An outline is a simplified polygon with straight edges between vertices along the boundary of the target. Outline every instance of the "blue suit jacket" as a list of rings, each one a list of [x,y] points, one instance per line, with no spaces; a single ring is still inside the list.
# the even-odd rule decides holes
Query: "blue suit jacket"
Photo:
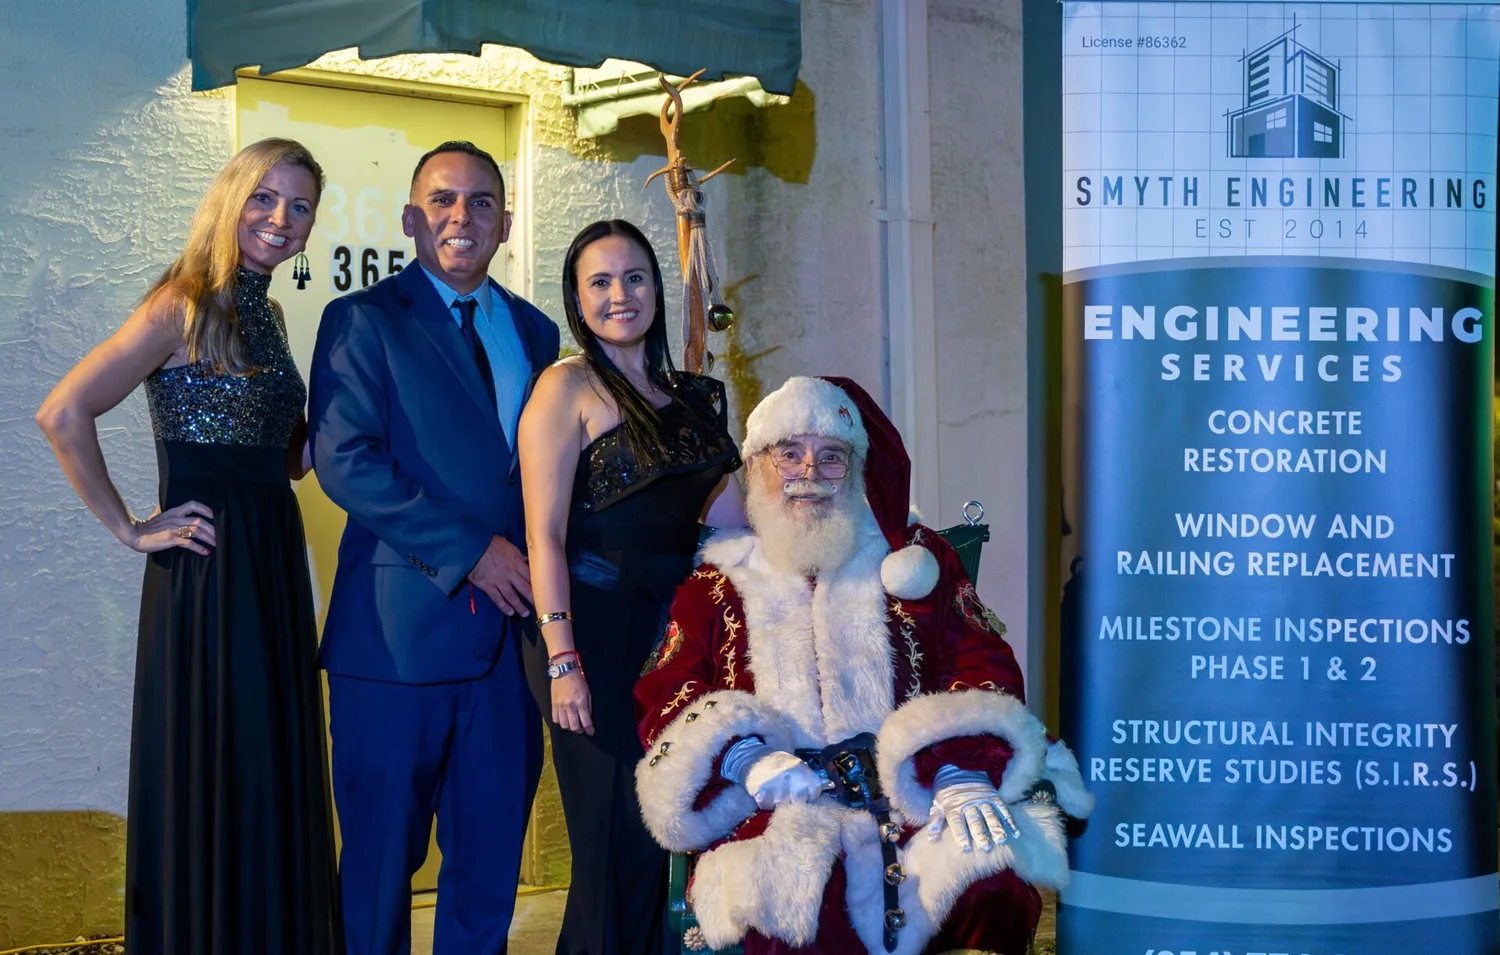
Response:
[[[309,430],[317,476],[327,496],[348,513],[321,649],[321,661],[330,674],[403,683],[433,683],[475,679],[490,671],[513,624],[482,591],[467,584],[467,575],[496,534],[524,549],[524,523],[518,465],[458,326],[425,273],[413,267],[330,303],[323,313],[310,372]],[[529,380],[558,357],[559,328],[533,306],[492,281],[492,290],[508,304],[531,366]]]

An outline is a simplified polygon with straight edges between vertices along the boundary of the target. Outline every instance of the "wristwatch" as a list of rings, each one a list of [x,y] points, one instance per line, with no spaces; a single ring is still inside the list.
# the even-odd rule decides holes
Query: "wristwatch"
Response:
[[[579,661],[575,658],[569,658],[560,662],[549,664],[546,671],[549,678],[555,680],[571,672],[580,668]]]

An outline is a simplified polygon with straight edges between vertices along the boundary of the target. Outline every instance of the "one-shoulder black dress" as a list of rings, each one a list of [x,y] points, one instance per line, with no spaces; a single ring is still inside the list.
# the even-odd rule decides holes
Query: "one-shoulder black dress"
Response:
[[[620,428],[605,433],[583,450],[575,477],[567,533],[574,638],[590,690],[595,735],[589,736],[560,729],[551,722],[550,682],[545,673],[547,652],[534,627],[528,628],[524,650],[529,684],[548,725],[572,853],[572,878],[557,955],[655,955],[662,950],[667,856],[643,827],[635,791],[634,770],[643,754],[634,716],[633,688],[663,631],[675,588],[693,569],[703,507],[720,480],[741,465],[728,430],[723,385],[715,379],[683,374],[670,403],[658,412],[663,443],[658,464],[643,468],[627,448]]]
[[[195,500],[211,508],[217,544],[208,557],[177,547],[148,555],[140,614],[131,748],[126,876],[126,950],[133,955],[320,955],[343,952],[326,762],[322,692],[316,656],[316,623],[302,523],[287,471],[287,445],[304,408],[306,391],[267,295],[270,276],[240,268],[233,288],[239,328],[256,372],[245,376],[217,375],[201,363],[165,368],[147,378],[146,389],[158,456],[162,509]]]

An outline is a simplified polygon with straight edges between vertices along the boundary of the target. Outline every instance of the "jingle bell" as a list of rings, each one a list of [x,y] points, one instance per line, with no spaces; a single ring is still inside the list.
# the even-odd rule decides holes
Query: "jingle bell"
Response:
[[[725,332],[734,324],[735,314],[729,306],[722,304],[714,304],[708,310],[705,320],[708,328],[714,332]]]

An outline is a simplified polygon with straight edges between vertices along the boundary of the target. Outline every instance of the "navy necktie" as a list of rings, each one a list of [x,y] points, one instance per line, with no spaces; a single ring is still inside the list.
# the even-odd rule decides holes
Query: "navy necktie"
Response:
[[[455,306],[459,309],[463,337],[476,364],[490,401],[491,411],[496,410],[496,390],[491,366],[484,346],[478,335],[475,325],[476,300],[469,297],[456,299]]]

